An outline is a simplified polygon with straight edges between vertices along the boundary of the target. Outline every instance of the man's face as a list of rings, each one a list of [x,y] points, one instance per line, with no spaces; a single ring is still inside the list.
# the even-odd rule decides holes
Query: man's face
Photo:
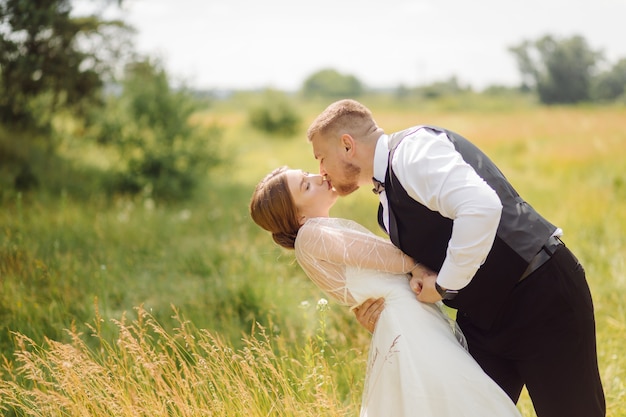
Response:
[[[346,153],[345,149],[341,144],[340,140],[322,138],[318,135],[311,140],[315,157],[319,162],[319,167],[320,174],[328,180],[339,195],[344,196],[353,192],[359,188],[359,180],[361,169],[346,158]]]

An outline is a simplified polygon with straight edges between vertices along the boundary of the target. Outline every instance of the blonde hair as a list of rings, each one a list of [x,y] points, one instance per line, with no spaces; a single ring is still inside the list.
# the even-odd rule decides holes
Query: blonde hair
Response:
[[[358,140],[363,138],[370,132],[378,128],[370,110],[362,104],[354,100],[348,99],[344,99],[330,104],[312,123],[307,131],[307,137],[310,143],[317,135],[324,138],[338,138],[345,133],[349,134]]]
[[[289,169],[286,165],[274,170],[263,179],[256,187],[253,193],[250,204],[250,214],[255,223],[272,234],[273,240],[279,245],[288,249],[293,249],[295,244],[297,233],[301,225],[298,219],[298,213],[293,198],[289,189],[285,172]]]

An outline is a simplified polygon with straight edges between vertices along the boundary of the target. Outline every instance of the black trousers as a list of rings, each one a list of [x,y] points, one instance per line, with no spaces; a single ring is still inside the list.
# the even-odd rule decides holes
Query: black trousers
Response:
[[[538,417],[603,417],[606,413],[606,405],[598,368],[593,304],[583,268],[567,247],[561,246],[545,264],[517,285],[509,297],[501,315],[489,331],[477,328],[460,310],[457,315],[457,320],[467,339],[472,355],[488,374],[504,389],[514,402],[518,400],[522,389],[525,384]]]

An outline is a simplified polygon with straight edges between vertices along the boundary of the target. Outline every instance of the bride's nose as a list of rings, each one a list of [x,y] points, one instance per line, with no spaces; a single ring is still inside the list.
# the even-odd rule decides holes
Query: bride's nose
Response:
[[[315,175],[315,180],[318,181],[319,185],[323,184],[325,180],[325,177],[321,175]]]

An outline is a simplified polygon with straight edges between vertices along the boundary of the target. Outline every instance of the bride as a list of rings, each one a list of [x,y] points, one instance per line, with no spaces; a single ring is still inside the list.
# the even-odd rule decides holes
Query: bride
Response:
[[[437,306],[418,302],[408,283],[411,271],[421,267],[387,240],[377,236],[353,221],[329,217],[329,212],[338,196],[324,177],[282,167],[273,171],[258,184],[251,199],[250,210],[253,220],[264,229],[272,233],[273,240],[282,247],[294,249],[297,261],[312,281],[331,298],[354,309],[368,298],[385,297],[385,306],[376,324],[371,341],[360,416],[375,417],[391,416],[398,417],[418,416],[439,417],[521,417],[518,409],[501,388],[486,375],[457,339],[446,315]]]

